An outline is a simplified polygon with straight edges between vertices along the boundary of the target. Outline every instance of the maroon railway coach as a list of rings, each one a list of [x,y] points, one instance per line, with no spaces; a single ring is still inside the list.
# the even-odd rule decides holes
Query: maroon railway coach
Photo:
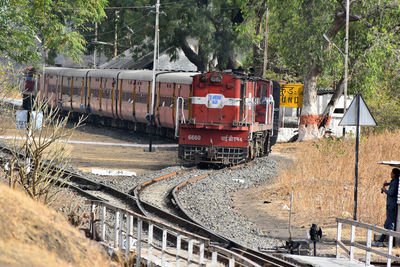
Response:
[[[54,67],[46,67],[44,76],[39,73],[39,78],[35,89],[24,90],[24,109],[30,109],[30,101],[26,101],[39,95],[42,99],[47,100],[50,107],[58,108],[63,112],[70,112],[74,114],[88,114],[90,120],[113,126],[132,126],[136,129],[146,130],[150,122],[151,93],[153,72],[149,70],[88,69],[81,69]],[[156,128],[159,134],[173,137],[179,124],[175,117],[176,111],[177,99],[182,99],[185,103],[189,102],[192,84],[192,76],[198,73],[190,72],[180,72],[156,71],[156,79],[155,106],[154,111]],[[189,112],[186,104],[181,111],[182,115],[187,117]],[[25,87],[33,80],[26,75]]]

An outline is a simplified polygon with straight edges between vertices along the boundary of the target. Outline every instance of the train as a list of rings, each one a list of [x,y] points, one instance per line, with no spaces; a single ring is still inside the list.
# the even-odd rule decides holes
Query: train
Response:
[[[275,144],[278,132],[279,100],[280,84],[274,81],[247,75],[241,72],[211,72],[194,75],[190,103],[190,117],[180,123],[179,138],[179,157],[188,161],[203,163],[210,163],[226,165],[232,165],[252,160],[256,157],[268,155],[271,150],[271,146]]]
[[[74,115],[86,114],[89,121],[105,125],[123,127],[135,130],[149,132],[154,127],[156,134],[179,140],[178,155],[183,160],[196,163],[210,163],[232,165],[251,160],[258,156],[267,155],[276,142],[278,131],[280,88],[279,82],[248,75],[241,71],[230,70],[222,72],[209,72],[205,73],[193,72],[157,71],[154,97],[152,92],[153,71],[147,70],[97,69],[81,69],[58,67],[46,67],[44,73],[30,67],[25,70],[25,85],[23,89],[23,108],[29,110],[33,100],[38,97],[47,102],[50,108],[57,108],[62,112]]]

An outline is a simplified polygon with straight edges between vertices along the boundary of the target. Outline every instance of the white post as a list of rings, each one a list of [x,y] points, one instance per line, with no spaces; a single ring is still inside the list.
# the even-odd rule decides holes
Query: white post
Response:
[[[97,205],[93,204],[91,206],[91,219],[92,223],[91,227],[92,233],[92,239],[95,240],[96,238],[95,222],[96,218],[95,213],[96,206]]]
[[[141,258],[141,247],[142,229],[142,221],[139,217],[137,220],[137,237],[136,248],[137,252],[136,259],[136,267],[140,267],[141,266],[140,262]]]
[[[350,261],[353,261],[354,259],[354,251],[355,249],[353,245],[352,244],[355,240],[355,233],[356,227],[353,225],[351,225],[351,234],[350,243],[351,241],[350,248]]]
[[[147,261],[148,265],[150,265],[152,260],[152,251],[153,235],[153,224],[149,224],[148,233],[148,257]]]
[[[231,258],[229,260],[229,267],[234,267],[235,265],[235,260],[233,255],[231,255]]]
[[[105,228],[106,226],[105,222],[106,212],[106,206],[102,206],[101,221],[101,239],[104,243],[105,241],[105,234],[106,228]]]
[[[193,242],[194,242],[192,238],[189,238],[188,247],[188,266],[192,266],[191,265],[193,254]]]
[[[199,251],[200,255],[200,261],[199,259],[200,266],[204,265],[205,264],[204,259],[205,246],[204,243],[201,243],[200,246],[199,250],[201,251]]]
[[[389,235],[388,246],[388,254],[390,255],[392,254],[393,240],[393,236]],[[390,267],[391,265],[391,260],[388,256],[387,261],[387,265],[385,266]]]
[[[212,255],[211,266],[214,266],[212,267],[216,266],[217,260],[217,252],[213,251],[215,252],[212,252]]]
[[[119,234],[118,229],[120,224],[119,222],[120,216],[119,211],[117,211],[115,212],[115,216],[114,233],[114,248],[118,248],[119,243],[118,238],[119,238]]]
[[[338,242],[342,241],[341,240],[342,222],[338,222],[337,231],[337,237],[336,252],[336,257],[337,259],[340,258],[340,253],[339,251],[340,247]]]
[[[133,216],[132,215],[128,215],[127,227],[126,240],[126,260],[129,260],[129,255],[131,247],[132,233],[133,220]]]
[[[368,229],[367,232],[367,242],[366,244],[367,248],[371,248],[372,240],[372,230]],[[371,258],[371,254],[367,249],[366,254],[366,265],[369,266],[370,264]]]
[[[179,267],[180,265],[180,260],[181,244],[181,235],[178,235],[177,238],[176,253],[176,266]]]
[[[165,253],[166,255],[167,241],[167,230],[165,229],[163,229],[162,240],[162,253],[161,266],[164,267],[166,263],[166,257]]]
[[[123,219],[124,215],[121,211],[120,215],[118,231],[119,239],[119,248],[122,249],[123,247]]]

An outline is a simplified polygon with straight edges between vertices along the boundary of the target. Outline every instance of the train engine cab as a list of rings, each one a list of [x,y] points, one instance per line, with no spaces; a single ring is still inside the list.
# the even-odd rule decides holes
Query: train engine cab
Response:
[[[243,74],[211,72],[194,76],[192,92],[189,103],[189,118],[181,123],[179,130],[179,157],[184,160],[197,163],[211,163],[227,165],[232,165],[251,160],[258,156],[267,155],[270,151],[270,139],[273,133],[274,105],[273,91],[274,87],[272,81],[265,79],[248,76]]]

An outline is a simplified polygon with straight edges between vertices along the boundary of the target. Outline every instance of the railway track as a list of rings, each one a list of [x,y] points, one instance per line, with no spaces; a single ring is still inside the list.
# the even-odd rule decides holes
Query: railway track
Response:
[[[183,217],[190,222],[201,227],[201,231],[207,233],[206,236],[211,240],[223,245],[230,250],[243,256],[263,266],[300,266],[300,264],[294,264],[278,257],[263,253],[246,247],[207,228],[190,216],[189,212],[185,210],[179,199],[178,194],[180,190],[189,184],[197,182],[204,178],[222,171],[226,171],[226,169],[221,170],[213,171],[206,171],[201,174],[197,172],[188,179],[187,176],[191,174],[189,170],[182,172],[176,172],[153,179],[136,187],[134,191],[136,199],[141,203],[143,211],[147,216],[153,216],[153,214],[159,214],[157,210],[160,209],[168,209],[173,213]],[[150,195],[150,192],[156,192],[157,198],[152,197],[152,204],[148,201],[142,200],[142,194],[145,195],[144,191],[150,191],[145,194]],[[255,164],[251,162],[227,168],[231,170],[242,167],[247,164]],[[193,230],[195,227],[191,226]],[[165,185],[159,185],[163,183]]]
[[[164,175],[146,182],[136,187],[134,191],[134,196],[130,195],[105,184],[88,179],[78,174],[69,171],[65,171],[64,176],[67,181],[61,181],[62,183],[90,200],[95,200],[104,202],[122,209],[128,210],[164,221],[166,223],[204,237],[210,239],[213,244],[220,246],[244,257],[262,266],[299,266],[273,256],[249,249],[203,226],[191,218],[189,214],[184,210],[180,204],[177,195],[178,190],[186,185],[200,180],[205,177],[224,170],[210,171],[203,171],[192,174],[194,168],[184,170]],[[153,194],[158,196],[156,204],[141,200],[140,194],[149,189],[152,195],[150,187],[158,187],[159,184],[171,179],[174,186],[162,186],[158,188],[158,192]],[[10,153],[11,151],[7,148],[3,148],[2,151]],[[162,235],[162,231],[154,234]],[[238,165],[231,168],[238,168]]]

